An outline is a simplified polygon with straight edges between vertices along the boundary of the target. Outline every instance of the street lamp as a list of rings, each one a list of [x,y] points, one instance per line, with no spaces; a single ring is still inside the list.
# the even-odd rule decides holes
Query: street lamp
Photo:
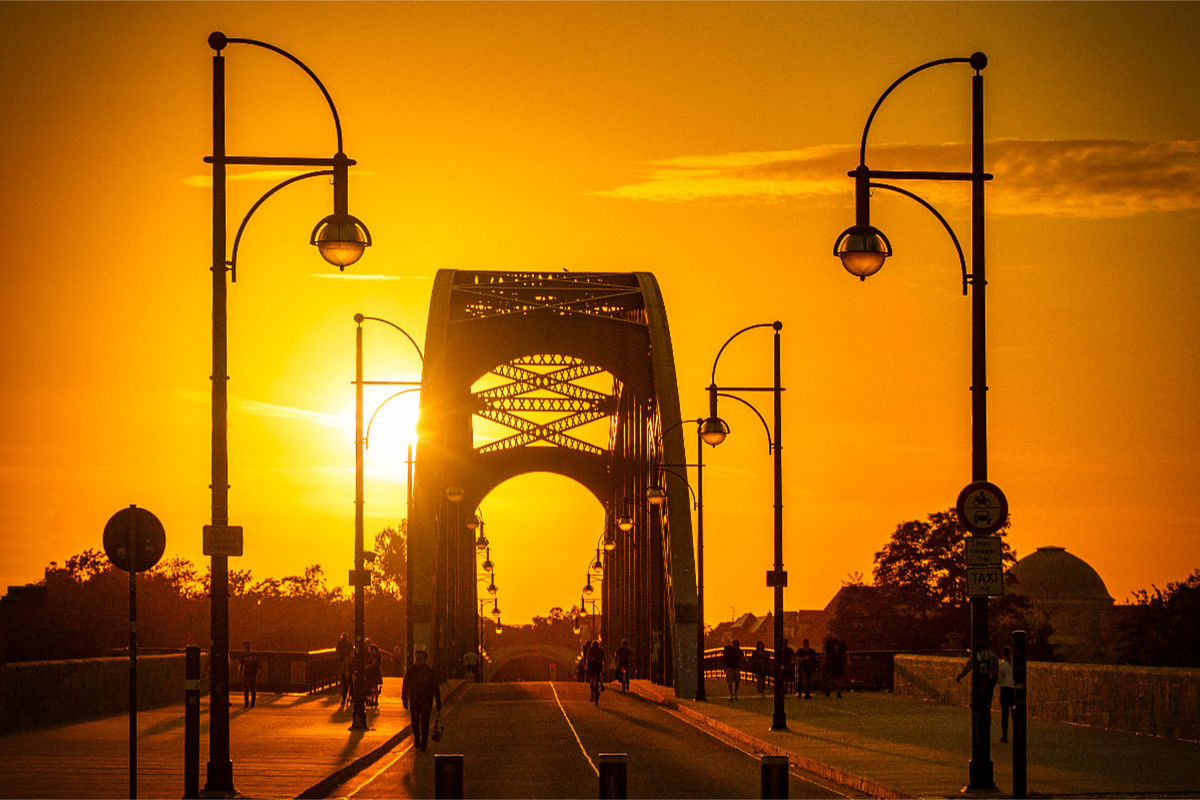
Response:
[[[730,429],[718,415],[718,397],[726,397],[742,403],[752,409],[767,430],[769,450],[774,456],[774,569],[767,572],[767,585],[774,588],[774,646],[775,660],[774,701],[771,730],[786,730],[785,685],[783,670],[784,637],[783,620],[783,590],[787,582],[787,574],[783,567],[782,435],[781,343],[780,339],[781,321],[748,326],[731,336],[720,349],[714,361],[709,389],[710,403],[710,416],[701,426],[701,438],[714,446],[724,441]],[[768,387],[719,387],[716,382],[717,365],[722,354],[732,341],[750,329],[769,327],[774,330],[774,383]],[[760,412],[750,403],[730,392],[773,392],[774,430],[773,436]]]
[[[352,683],[352,719],[351,730],[367,730],[365,704],[365,588],[371,578],[364,566],[364,450],[368,445],[370,424],[383,406],[396,397],[419,390],[420,381],[365,381],[363,373],[363,323],[368,320],[381,322],[398,330],[411,342],[423,363],[423,353],[411,336],[396,324],[378,317],[369,317],[359,313],[353,317],[356,324],[356,371],[355,376],[356,418],[355,443],[355,499],[354,566],[350,573],[350,581],[354,594],[354,662],[355,676]],[[363,401],[364,385],[410,386],[383,401],[374,411],[364,431],[364,408]],[[411,512],[412,443],[408,444],[408,477],[409,509]]]
[[[210,617],[211,633],[209,758],[204,792],[216,795],[234,795],[229,733],[229,581],[228,558],[242,554],[242,527],[229,525],[227,276],[235,282],[238,246],[251,216],[273,194],[294,182],[318,176],[331,176],[333,185],[333,214],[318,223],[310,239],[325,259],[341,269],[357,261],[372,240],[366,225],[348,214],[348,168],[356,163],[344,154],[340,119],[330,94],[312,71],[296,57],[275,46],[252,39],[228,37],[219,31],[209,35],[208,44],[213,49],[212,116],[213,151],[204,161],[212,165],[212,368],[211,377],[211,526],[206,526],[203,553],[211,556]],[[332,113],[336,135],[336,155],[326,158],[230,156],[226,151],[225,71],[223,51],[229,44],[245,44],[273,51],[299,66],[319,87]],[[267,191],[247,212],[236,234],[232,250],[227,253],[227,166],[318,167],[322,169],[288,178]]]
[[[907,72],[889,86],[875,103],[864,126],[860,148],[860,165],[848,174],[856,179],[856,224],[840,234],[833,249],[848,271],[863,279],[879,270],[893,249],[885,236],[870,224],[870,190],[880,188],[910,197],[932,213],[951,237],[960,261],[964,296],[972,286],[972,483],[987,482],[986,327],[984,225],[984,186],[993,176],[983,170],[983,80],[981,72],[987,65],[987,57],[978,51],[970,56],[929,61]],[[902,82],[925,69],[946,64],[967,64],[975,71],[972,80],[972,167],[970,172],[882,171],[866,167],[866,146],[871,123],[884,100]],[[990,742],[990,698],[987,660],[979,658],[990,648],[988,625],[988,597],[971,597],[972,701],[972,753],[967,790],[995,791]],[[972,189],[972,267],[969,275],[963,250],[951,226],[931,204],[910,191],[874,179],[953,181],[969,181]]]

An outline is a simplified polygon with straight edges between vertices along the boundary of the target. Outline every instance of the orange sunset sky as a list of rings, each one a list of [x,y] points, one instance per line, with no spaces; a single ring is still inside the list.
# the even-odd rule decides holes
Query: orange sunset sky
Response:
[[[830,255],[834,237],[853,220],[852,170],[864,121],[879,93],[908,69],[931,59],[985,52],[988,274],[990,477],[1008,493],[1016,554],[1057,544],[1094,565],[1119,603],[1137,589],[1182,579],[1200,565],[1199,426],[1200,275],[1194,264],[1200,194],[1200,63],[1194,55],[1200,3],[213,3],[0,3],[0,108],[3,348],[0,352],[0,587],[39,580],[46,565],[100,544],[105,520],[131,502],[153,510],[167,526],[167,552],[201,563],[201,527],[209,521],[210,228],[210,31],[271,42],[307,62],[336,100],[351,158],[350,210],[370,226],[376,245],[343,276],[330,269],[307,243],[314,222],[330,212],[330,189],[312,180],[285,189],[262,206],[247,230],[229,295],[231,522],[246,528],[246,554],[230,566],[280,578],[320,562],[333,585],[345,582],[353,551],[353,314],[387,317],[422,341],[433,274],[440,268],[652,271],[667,302],[685,418],[702,415],[711,362],[728,335],[751,323],[783,320],[786,607],[822,608],[849,573],[871,574],[872,558],[898,523],[948,508],[970,477],[969,314],[951,241],[930,214],[902,196],[875,196],[872,217],[897,250],[880,274],[860,284]],[[604,515],[586,490],[558,476],[529,475],[503,485],[483,502],[506,624],[575,603]],[[759,421],[734,404],[722,409],[734,435],[705,457],[707,622],[770,607],[771,463]],[[273,53],[236,45],[226,50],[231,154],[331,156],[335,147],[329,109],[303,72]],[[887,99],[873,127],[867,163],[876,168],[969,170],[970,68],[955,64],[921,73]],[[367,537],[404,516],[404,435],[416,406],[395,402],[379,415],[367,459]],[[366,331],[368,379],[417,379],[420,365],[404,337],[379,325]],[[721,360],[723,384],[770,383],[770,331],[744,335]],[[908,186],[936,204],[969,247],[968,190],[938,185]],[[229,238],[246,210],[277,178],[232,170]]]

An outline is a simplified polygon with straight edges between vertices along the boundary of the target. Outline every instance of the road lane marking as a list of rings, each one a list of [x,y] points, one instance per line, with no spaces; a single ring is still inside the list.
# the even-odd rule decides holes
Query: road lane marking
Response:
[[[415,743],[415,737],[411,734],[404,740],[407,744],[398,754],[383,766],[377,769],[350,792],[341,796],[344,800],[348,800],[356,795],[364,788],[373,782],[389,769],[413,750]],[[444,709],[441,717],[444,719],[450,716],[455,707],[454,705]],[[351,778],[347,783],[355,779]]]
[[[550,687],[556,702],[561,711],[585,758],[598,777],[599,775],[599,770],[588,754],[579,736],[563,706],[552,683],[550,683]]]

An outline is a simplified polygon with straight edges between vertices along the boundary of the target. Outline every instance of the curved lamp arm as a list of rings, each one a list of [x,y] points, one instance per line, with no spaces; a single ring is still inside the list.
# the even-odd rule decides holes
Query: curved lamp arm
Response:
[[[959,258],[962,275],[963,295],[968,295],[969,277],[966,266],[964,252],[958,239],[952,228],[942,215],[928,202],[911,191],[889,184],[871,182],[867,185],[871,188],[884,189],[898,193],[913,199],[931,212],[947,231],[956,249]]]
[[[956,63],[968,63],[978,71],[984,68],[987,62],[986,57],[981,53],[976,53],[969,57],[961,57],[940,59],[928,62],[910,70],[895,81],[887,88],[875,103],[867,119],[862,135],[860,149],[860,165],[866,165],[865,153],[870,126],[880,107],[893,90],[910,77],[926,69],[945,64]]]
[[[314,82],[324,96],[332,114],[335,127],[338,154],[343,152],[343,137],[339,114],[331,96],[321,81],[310,68],[297,58],[279,47],[257,40],[245,38],[232,38],[218,32],[210,35],[209,43],[212,48],[219,51],[224,48],[227,43],[246,44],[263,48],[274,52],[290,60],[304,71]]]
[[[385,319],[371,316],[359,315],[364,320],[374,320],[388,325],[394,328],[404,335],[410,342],[416,350],[420,359],[423,363],[423,355],[422,350],[410,334],[399,326]]]
[[[230,258],[227,264],[230,268],[232,282],[236,282],[236,276],[237,254],[243,233],[251,217],[266,200],[281,189],[293,183],[309,178],[334,174],[333,170],[321,170],[294,176],[281,182],[262,195],[252,206],[244,217],[235,235]]]
[[[694,506],[694,509],[698,507],[698,499],[695,491],[686,477],[686,476],[678,472],[671,468],[659,466],[658,470],[675,476],[684,482],[692,497]]]
[[[752,329],[764,327],[770,327],[778,329],[782,324],[778,322],[772,323],[759,323],[744,328],[731,336],[721,347],[714,361],[711,378],[711,382],[715,387],[716,381],[716,371],[719,360],[724,351],[732,341],[742,334]]]
[[[763,416],[754,405],[739,396],[718,392],[717,396],[735,400],[750,408],[761,421],[767,436],[768,441],[769,453],[774,451],[774,445],[771,434],[770,427]]]
[[[420,391],[420,387],[414,387],[405,389],[390,396],[380,403],[372,414],[368,422],[364,436],[364,448],[369,450],[369,432],[374,419],[379,412],[388,402],[402,395],[412,392]]]

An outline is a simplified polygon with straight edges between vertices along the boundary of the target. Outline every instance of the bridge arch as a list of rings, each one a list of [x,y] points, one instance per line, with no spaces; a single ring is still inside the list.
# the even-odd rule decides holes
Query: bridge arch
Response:
[[[409,530],[410,645],[429,648],[443,673],[451,672],[478,643],[472,535],[465,525],[481,499],[507,478],[533,471],[558,473],[585,485],[606,509],[606,532],[617,546],[605,555],[601,633],[607,642],[628,638],[635,652],[635,675],[673,686],[682,694],[695,692],[698,621],[689,499],[686,486],[670,480],[665,513],[644,500],[658,463],[685,463],[674,363],[663,300],[651,273],[570,273],[440,270],[435,277],[427,327],[421,399],[421,427],[414,472],[414,505]],[[511,428],[512,434],[478,447],[473,439],[476,417]],[[609,424],[606,447],[579,438],[578,428],[604,419]],[[585,381],[603,372],[611,376],[611,390],[600,390]],[[445,494],[448,487],[462,487],[462,501],[452,502]],[[475,388],[489,374],[500,382],[486,389]],[[632,517],[632,530],[619,530],[616,520]]]

